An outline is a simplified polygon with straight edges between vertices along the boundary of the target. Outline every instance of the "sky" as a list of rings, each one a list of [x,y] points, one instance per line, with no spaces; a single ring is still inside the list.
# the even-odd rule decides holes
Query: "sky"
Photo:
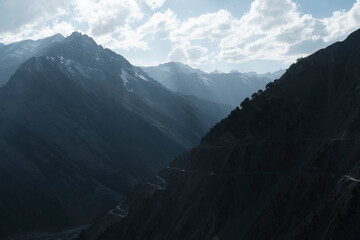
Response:
[[[255,71],[259,73],[272,72],[281,69],[285,69],[298,58],[306,56],[337,41],[344,40],[347,35],[360,27],[360,0],[61,0],[0,0],[0,42],[5,44],[26,39],[39,39],[60,33],[66,37],[74,31],[85,33],[94,38],[97,43],[122,55],[136,66],[152,66],[172,61],[181,62],[209,72],[216,70],[227,72],[234,70],[245,72]]]

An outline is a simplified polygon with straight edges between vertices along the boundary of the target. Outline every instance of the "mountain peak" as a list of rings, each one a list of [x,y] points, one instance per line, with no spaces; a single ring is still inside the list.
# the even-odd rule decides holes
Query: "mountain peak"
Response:
[[[79,42],[86,45],[93,46],[98,46],[96,42],[95,42],[93,38],[89,37],[87,34],[83,34],[80,32],[74,31],[71,35],[66,38],[66,40],[70,41],[74,41]]]
[[[80,32],[76,31],[74,32],[69,36],[66,38],[71,39],[93,39],[86,34],[83,34]]]
[[[186,64],[179,62],[170,62],[163,64],[162,64],[158,66],[169,67],[173,69],[176,69],[177,72],[186,73],[205,73],[202,70],[194,68]]]
[[[220,70],[216,69],[212,72],[210,73],[215,74],[221,74],[222,72]]]
[[[81,32],[75,31],[68,37],[81,37],[83,34]],[[86,35],[85,33],[84,35]]]
[[[37,42],[41,42],[41,44],[45,44],[45,45],[50,44],[57,42],[59,42],[65,39],[65,38],[62,34],[58,33],[49,37],[43,38],[45,39],[40,39],[35,41],[31,40],[24,40],[26,41]],[[46,41],[46,44],[45,43]]]
[[[168,64],[176,65],[181,66],[191,67],[189,65],[179,62],[168,62]]]
[[[62,35],[63,34],[58,33],[54,35],[50,37],[50,38],[58,40],[62,40],[66,38]]]

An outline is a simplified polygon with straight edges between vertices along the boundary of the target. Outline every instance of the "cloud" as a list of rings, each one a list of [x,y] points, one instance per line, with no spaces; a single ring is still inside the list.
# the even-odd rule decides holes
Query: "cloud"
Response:
[[[255,0],[251,5],[250,11],[238,20],[233,33],[222,39],[220,43],[220,57],[230,62],[240,63],[246,61],[255,59],[274,60],[282,60],[288,62],[292,62],[297,58],[311,53],[335,41],[344,39],[348,34],[357,29],[360,25],[360,18],[355,17],[360,13],[359,0],[354,5],[350,11],[335,12],[330,18],[318,19],[308,14],[302,14],[296,4],[290,0]]]
[[[4,0],[0,2],[0,19],[2,23],[0,26],[0,41],[7,43],[21,40],[29,38],[34,39],[42,38],[56,33],[60,33],[66,36],[75,30],[84,32],[95,38],[100,43],[109,47],[113,47],[127,49],[134,47],[145,49],[148,45],[141,40],[142,36],[131,28],[130,24],[140,21],[144,15],[139,5],[136,0],[73,0],[65,0],[61,1],[53,0]]]
[[[170,62],[181,62],[185,63],[187,60],[187,55],[185,51],[181,46],[177,46],[172,49],[167,58],[167,61]]]
[[[150,8],[154,10],[155,9],[160,7],[164,4],[166,0],[145,0],[145,2]]]
[[[209,61],[207,54],[208,53],[208,49],[200,45],[192,45],[188,43],[184,43],[180,45],[178,45],[172,49],[167,58],[168,63],[169,62],[180,62],[193,65],[199,65],[203,63],[205,63]]]
[[[82,22],[88,24],[89,28],[89,33],[94,36],[99,36],[111,33],[113,33],[117,30],[131,23],[142,19],[143,14],[139,6],[135,0],[123,0],[119,1],[113,0],[76,0],[76,9],[78,12],[77,21]]]
[[[0,35],[0,42],[9,43],[31,38],[32,39],[40,39],[54,35],[58,33],[63,34],[61,35],[67,36],[76,30],[71,23],[63,21],[60,22],[56,19],[51,22],[52,23],[46,24],[45,22],[37,21],[33,23],[24,25],[21,26],[19,31],[15,33],[11,32],[5,32]]]
[[[310,53],[335,41],[343,39],[350,33],[360,26],[360,0],[358,0],[349,11],[336,11],[331,17],[320,19],[315,18],[311,15],[301,13],[297,4],[290,0],[254,0],[251,5],[249,11],[240,18],[235,18],[228,10],[220,10],[217,12],[204,14],[195,18],[191,18],[181,23],[179,27],[170,32],[169,39],[175,43],[174,48],[178,48],[178,44],[183,41],[187,41],[192,44],[205,39],[218,43],[218,49],[212,49],[213,54],[217,52],[217,58],[228,63],[241,63],[252,60],[280,60],[286,62],[292,62],[297,58]]]
[[[184,22],[176,29],[170,33],[170,40],[175,42],[184,41],[188,40],[190,36],[190,40],[205,39],[220,39],[230,34],[234,18],[232,16],[227,10],[221,10],[215,13],[210,13],[202,15],[196,18],[190,18]]]
[[[162,32],[167,32],[177,27],[178,21],[176,14],[169,9],[164,12],[157,12],[152,15],[146,22],[135,29],[131,28],[129,24],[125,24],[124,26],[120,27],[114,31],[109,34],[104,34],[100,36],[96,36],[96,40],[100,43],[110,48],[115,49],[122,49],[128,51],[132,49],[136,49],[149,50],[148,41],[147,43],[146,38],[150,35],[153,39],[157,33]]]
[[[179,22],[176,15],[172,10],[169,9],[164,12],[158,12],[152,15],[148,21],[141,26],[136,30],[139,34],[143,36],[150,35],[154,35],[159,32],[164,32],[169,31],[174,29],[178,26]]]
[[[343,37],[347,35],[351,32],[355,30],[360,27],[360,0],[357,0],[349,11],[338,11],[334,12],[332,16],[328,18],[323,19],[323,23],[328,34],[328,35],[324,37],[325,41],[328,42],[336,40],[340,37],[339,36]]]
[[[285,25],[289,25],[293,24],[299,20],[300,15],[297,9],[297,5],[290,0],[256,0],[251,3],[250,11],[241,18],[240,24],[246,24],[249,26],[256,26],[258,31],[269,31]]]
[[[322,47],[343,39],[350,33],[360,27],[360,0],[356,1],[349,11],[336,11],[331,16],[324,18],[316,18],[309,14],[302,13],[294,0],[253,0],[248,11],[240,17],[236,17],[228,10],[221,9],[217,11],[185,19],[172,10],[156,11],[165,4],[165,0],[65,0],[61,1],[53,0],[0,0],[0,42],[8,43],[28,38],[37,39],[52,35],[58,32],[66,36],[75,30],[84,32],[95,38],[96,41],[105,46],[117,50],[140,50],[153,51],[155,44],[159,49],[159,41],[163,41],[167,47],[160,55],[167,56],[168,61],[179,61],[191,64],[233,63],[237,64],[257,60],[273,60],[289,63]],[[153,11],[149,17],[148,5]]]
[[[2,0],[0,3],[0,33],[10,33],[17,34],[22,31],[24,26],[34,25],[40,22],[48,21],[55,18],[60,15],[64,14],[65,9],[69,8],[71,5],[71,0],[56,1],[58,0]]]
[[[117,30],[117,32],[113,34],[108,34],[96,37],[96,41],[101,44],[102,44],[108,48],[115,50],[116,49],[121,49],[129,51],[129,50],[134,49],[138,49],[147,50],[148,46],[147,42],[143,40],[143,36],[139,34],[136,30],[134,30],[129,26],[127,25]]]

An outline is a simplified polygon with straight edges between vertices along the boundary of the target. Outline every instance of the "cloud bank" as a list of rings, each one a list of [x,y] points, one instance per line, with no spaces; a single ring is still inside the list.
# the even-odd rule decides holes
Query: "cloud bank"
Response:
[[[315,18],[310,14],[302,13],[299,6],[291,0],[254,0],[245,14],[237,18],[229,10],[220,9],[216,12],[206,13],[195,17],[183,19],[171,9],[164,9],[165,0],[77,0],[73,1],[67,0],[60,1],[50,0],[2,0],[0,4],[0,21],[4,24],[0,24],[0,42],[7,43],[28,38],[41,38],[57,33],[68,35],[75,30],[79,30],[93,37],[100,43],[107,47],[127,51],[152,51],[154,43],[164,41],[171,46],[167,53],[167,58],[159,61],[179,61],[193,65],[214,64],[220,62],[240,64],[251,60],[271,60],[289,63],[296,59],[334,42],[343,39],[351,32],[360,27],[360,0],[357,0],[349,11],[337,11],[325,18]]]

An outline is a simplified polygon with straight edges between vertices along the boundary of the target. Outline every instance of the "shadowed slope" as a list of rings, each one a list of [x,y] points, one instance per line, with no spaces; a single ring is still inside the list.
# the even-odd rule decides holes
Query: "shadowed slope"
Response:
[[[82,234],[82,239],[150,239],[154,240],[167,239],[211,239],[216,236],[222,239],[345,239],[358,239],[359,230],[351,219],[355,219],[358,208],[356,202],[359,176],[357,169],[360,153],[360,107],[359,87],[360,81],[360,31],[356,31],[344,41],[323,49],[291,66],[287,72],[277,81],[269,85],[267,90],[250,101],[242,103],[244,108],[235,110],[225,119],[215,126],[203,139],[200,145],[172,162],[169,167],[161,171],[158,175],[167,182],[165,190],[157,189],[144,185],[137,188],[123,204],[128,212],[127,217],[119,219],[108,230],[95,231],[95,226]],[[160,185],[155,178],[152,183]]]

